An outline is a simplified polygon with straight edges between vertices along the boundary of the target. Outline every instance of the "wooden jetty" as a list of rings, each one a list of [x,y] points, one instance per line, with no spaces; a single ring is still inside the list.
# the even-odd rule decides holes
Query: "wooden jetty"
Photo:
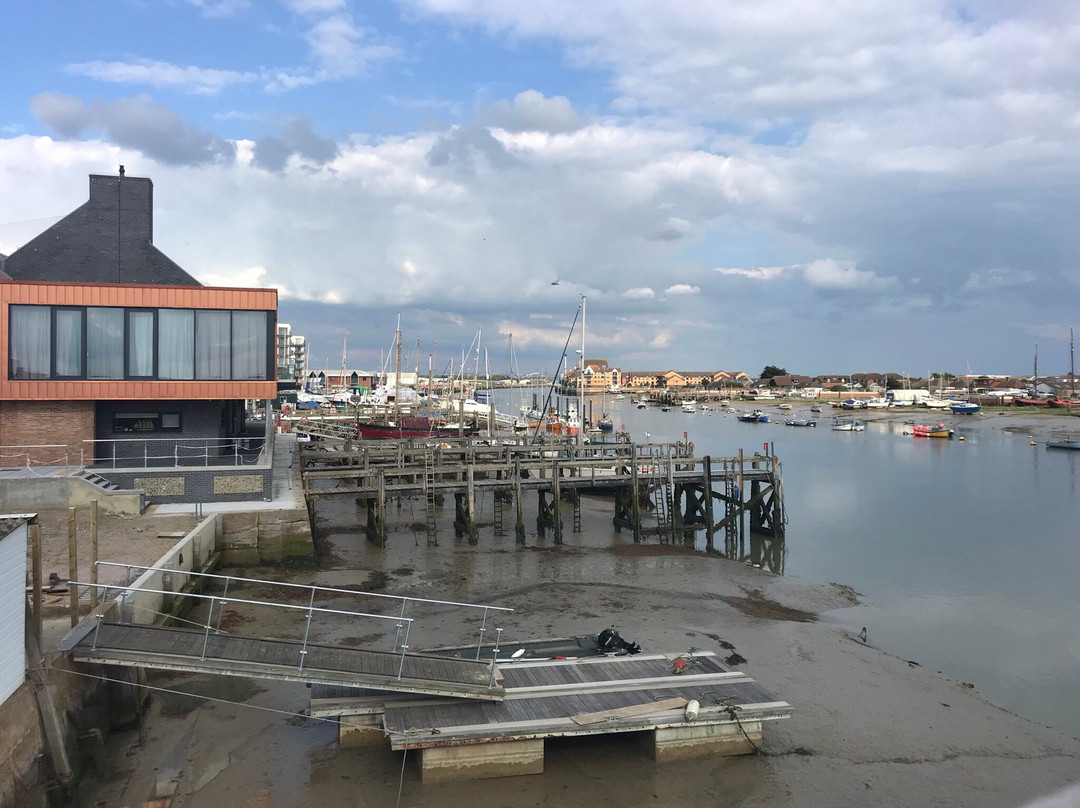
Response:
[[[615,497],[614,528],[632,530],[635,543],[654,535],[662,542],[675,541],[693,531],[705,530],[708,551],[716,550],[716,536],[722,534],[727,555],[744,540],[747,516],[753,533],[782,538],[785,524],[780,464],[775,455],[695,456],[692,442],[650,444],[620,443],[580,444],[565,438],[531,444],[526,438],[489,438],[385,440],[358,440],[346,425],[314,426],[310,433],[323,439],[300,445],[299,461],[305,497],[313,523],[318,500],[329,497],[351,496],[364,507],[367,538],[383,546],[386,542],[386,504],[389,498],[414,497],[425,500],[428,544],[437,544],[436,512],[445,496],[455,497],[455,536],[478,542],[477,496],[494,496],[495,533],[504,533],[504,505],[516,505],[513,520],[517,543],[525,544],[523,496],[536,494],[538,534],[551,530],[556,544],[564,541],[563,508],[572,513],[574,533],[581,530],[581,493],[605,492]]]
[[[750,753],[761,748],[764,722],[791,717],[792,708],[743,673],[724,664],[711,652],[694,651],[684,654],[597,657],[503,664],[504,700],[495,704],[325,686],[313,686],[310,711],[313,716],[338,717],[342,746],[382,744],[388,735],[393,750],[420,750],[422,776],[425,781],[473,779],[543,772],[545,738],[636,732],[655,761]]]

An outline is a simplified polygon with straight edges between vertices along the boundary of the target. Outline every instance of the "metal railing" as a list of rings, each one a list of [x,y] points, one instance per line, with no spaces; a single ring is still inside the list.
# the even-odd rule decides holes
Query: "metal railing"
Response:
[[[211,629],[216,634],[220,633],[220,622],[225,606],[230,603],[302,611],[306,612],[305,627],[297,670],[303,671],[307,653],[312,617],[316,613],[385,620],[398,620],[404,622],[406,642],[401,647],[397,679],[401,680],[406,656],[408,632],[414,619],[326,608],[314,606],[314,591],[311,596],[311,602],[306,606],[251,599],[244,599],[190,592],[185,593],[141,587],[136,590],[120,587],[115,584],[100,584],[71,581],[69,585],[93,588],[103,590],[97,617],[92,648],[96,650],[101,625],[103,621],[109,589],[121,589],[119,612],[122,617],[128,593],[145,593],[195,598],[210,602],[208,616],[205,626],[200,661],[206,661]],[[213,625],[214,607],[220,604],[217,627]]]
[[[265,450],[272,445],[266,436],[225,438],[128,438],[83,440],[80,465],[95,464],[99,466],[105,464],[112,468],[164,468],[259,465],[261,461],[269,462]]]
[[[224,582],[223,598],[227,597],[230,584],[251,584],[311,592],[310,602],[314,603],[315,593],[375,598],[387,601],[400,601],[401,606],[392,647],[393,652],[407,649],[409,624],[416,618],[406,617],[406,611],[411,604],[420,604],[478,610],[482,610],[482,619],[478,634],[476,659],[479,660],[489,617],[493,612],[513,612],[513,608],[433,599],[394,595],[350,589],[336,588],[215,574],[104,561],[96,561],[95,565],[127,569],[130,577],[130,570],[155,571]],[[501,637],[502,628],[496,628],[497,637]],[[171,592],[169,594],[178,595],[183,593]],[[235,602],[244,602],[231,599]]]
[[[32,472],[32,466],[49,466],[53,467],[70,465],[72,447],[67,444],[42,444],[38,445],[8,445],[0,446],[0,469],[22,467]],[[44,460],[35,458],[38,454],[53,455],[56,459]],[[16,464],[7,464],[8,460],[21,460]]]

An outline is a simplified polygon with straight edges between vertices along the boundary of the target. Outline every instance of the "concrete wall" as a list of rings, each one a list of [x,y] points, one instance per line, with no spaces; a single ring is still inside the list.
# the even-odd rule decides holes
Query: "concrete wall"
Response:
[[[153,564],[127,588],[136,593],[125,598],[125,620],[135,623],[150,624],[161,621],[162,615],[171,613],[172,597],[158,592],[145,592],[137,590],[181,591],[191,578],[185,573],[201,569],[217,548],[219,535],[220,516],[215,514],[207,517]],[[109,592],[109,597],[115,597],[116,593]]]
[[[143,497],[143,492],[136,490],[123,490],[107,491],[80,478],[74,477],[68,479],[69,488],[68,497],[68,506],[73,507],[86,507],[93,501],[97,501],[102,511],[137,515],[142,513],[144,508]]]
[[[223,564],[240,564],[280,563],[290,561],[314,561],[314,548],[308,515],[305,508],[283,510],[265,510],[220,514],[221,522],[220,548],[223,555]]]
[[[0,512],[35,512],[52,508],[66,508],[69,503],[69,482],[67,478],[46,478],[29,477],[25,478],[8,478],[0,479]]]

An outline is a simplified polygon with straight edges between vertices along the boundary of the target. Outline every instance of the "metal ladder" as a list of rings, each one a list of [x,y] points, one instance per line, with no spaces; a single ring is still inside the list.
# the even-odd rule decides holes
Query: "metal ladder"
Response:
[[[650,450],[650,475],[652,479],[652,486],[654,493],[658,530],[658,536],[661,543],[667,543],[671,530],[670,495],[666,475],[662,473],[660,465],[660,457],[654,452]]]
[[[437,546],[436,508],[435,476],[434,467],[434,456],[430,450],[424,453],[425,470],[424,487],[425,491],[426,525],[427,545],[432,546]]]

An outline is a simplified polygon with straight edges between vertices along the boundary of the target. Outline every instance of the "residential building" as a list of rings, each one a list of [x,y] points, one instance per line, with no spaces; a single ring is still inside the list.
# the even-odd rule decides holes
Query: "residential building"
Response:
[[[89,465],[124,488],[136,488],[136,477],[157,501],[263,498],[270,490],[269,468],[257,472],[242,467],[267,451],[267,425],[246,423],[245,399],[263,402],[267,412],[277,393],[275,350],[277,290],[205,287],[153,245],[153,182],[124,175],[122,168],[119,176],[90,175],[90,200],[6,258],[0,290],[0,465]],[[146,468],[222,465],[213,478],[191,478],[180,472],[148,474]]]
[[[307,345],[306,338],[301,335],[293,334],[291,325],[284,323],[278,323],[276,348],[277,362],[277,378],[280,383],[291,383],[298,385],[307,363]]]

